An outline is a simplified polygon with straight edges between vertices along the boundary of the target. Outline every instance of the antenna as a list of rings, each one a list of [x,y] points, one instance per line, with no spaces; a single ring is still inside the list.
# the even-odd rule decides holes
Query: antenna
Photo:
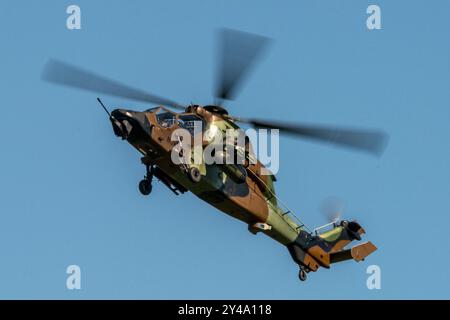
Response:
[[[111,119],[111,115],[110,113],[107,109],[103,103],[100,98],[97,97],[97,100],[108,115]]]

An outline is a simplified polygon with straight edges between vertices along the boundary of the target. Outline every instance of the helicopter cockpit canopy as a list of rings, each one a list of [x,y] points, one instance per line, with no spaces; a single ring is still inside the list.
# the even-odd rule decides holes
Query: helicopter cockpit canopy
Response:
[[[203,131],[204,125],[203,119],[196,115],[192,113],[180,113],[182,114],[175,113],[163,107],[157,107],[146,110],[146,112],[150,112],[155,113],[157,122],[161,127],[165,128],[169,128],[176,124],[180,127],[186,129],[192,134],[194,133],[195,126],[200,124]]]
[[[191,114],[187,113],[189,114],[179,114],[178,117],[178,125],[183,128],[187,130],[193,135],[195,130],[196,126],[202,126],[198,128],[202,131],[204,130],[204,123],[202,119],[195,114]]]
[[[171,112],[171,111],[160,108],[160,109],[155,112],[157,121],[159,125],[164,128],[168,128],[173,126],[176,122],[176,113]]]

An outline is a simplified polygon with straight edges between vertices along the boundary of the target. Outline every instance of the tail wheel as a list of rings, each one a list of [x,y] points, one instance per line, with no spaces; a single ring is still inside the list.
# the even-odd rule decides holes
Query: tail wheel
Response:
[[[199,169],[195,167],[191,167],[189,170],[188,175],[191,181],[195,183],[197,183],[201,181],[201,174]]]
[[[299,273],[298,277],[299,276],[300,281],[306,281],[307,279],[307,273],[303,268],[301,269],[300,269]]]

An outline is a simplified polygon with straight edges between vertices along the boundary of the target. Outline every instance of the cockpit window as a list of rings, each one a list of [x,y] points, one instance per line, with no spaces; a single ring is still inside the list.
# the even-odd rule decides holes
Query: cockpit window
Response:
[[[156,118],[159,124],[164,128],[168,128],[172,126],[176,123],[176,115],[163,109],[161,109],[156,112]]]
[[[178,118],[178,125],[183,128],[189,131],[192,135],[194,134],[194,130],[196,125],[199,126],[199,131],[200,130],[204,129],[200,126],[203,126],[202,119],[192,114],[180,114]]]

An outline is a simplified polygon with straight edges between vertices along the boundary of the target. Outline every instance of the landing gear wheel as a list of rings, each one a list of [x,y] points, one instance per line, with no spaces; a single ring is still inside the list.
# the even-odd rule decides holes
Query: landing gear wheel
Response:
[[[152,189],[153,170],[153,166],[149,164],[145,163],[146,165],[146,174],[144,178],[144,179],[139,182],[139,189],[142,195],[148,196],[151,193]]]
[[[298,277],[299,276],[300,281],[306,281],[307,279],[307,273],[304,269],[300,269],[299,273]]]
[[[195,167],[191,167],[193,168],[190,168],[188,173],[189,177],[190,178],[192,182],[197,183],[201,181],[201,174],[199,169]]]
[[[150,180],[146,179],[144,179],[139,182],[139,189],[141,193],[142,194],[146,196],[147,196],[151,193],[152,189],[152,185]]]

